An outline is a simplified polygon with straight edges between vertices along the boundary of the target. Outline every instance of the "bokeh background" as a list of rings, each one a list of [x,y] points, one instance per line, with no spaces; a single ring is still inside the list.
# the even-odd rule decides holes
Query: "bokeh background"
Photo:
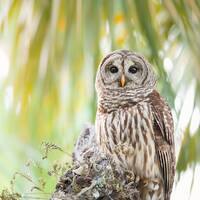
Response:
[[[14,184],[15,190],[24,193],[29,190],[32,183],[27,177],[32,177],[33,182],[41,181],[40,176],[46,180],[45,190],[47,194],[52,192],[57,178],[48,175],[47,171],[52,167],[52,163],[70,161],[69,155],[73,150],[73,146],[85,122],[89,121],[94,123],[96,108],[96,100],[94,84],[96,70],[101,59],[109,52],[116,49],[129,49],[139,52],[149,59],[153,66],[158,78],[157,88],[166,99],[172,107],[175,124],[175,129],[177,164],[177,174],[172,199],[198,199],[200,180],[200,52],[200,1],[195,0],[88,0],[0,0],[0,190],[6,187],[10,187],[10,182],[14,173],[19,172],[28,175],[24,177],[17,177]],[[41,145],[43,141],[59,145],[67,154],[59,151],[53,152],[46,160],[42,159]]]

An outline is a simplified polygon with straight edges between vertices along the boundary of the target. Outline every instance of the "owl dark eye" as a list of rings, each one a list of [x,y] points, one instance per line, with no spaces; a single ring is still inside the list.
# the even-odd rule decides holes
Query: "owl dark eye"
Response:
[[[109,70],[110,70],[111,73],[117,73],[118,72],[118,68],[117,67],[113,65],[114,66],[111,66]]]
[[[137,73],[138,69],[136,66],[132,65],[133,66],[130,66],[128,70],[130,74],[131,73],[133,74]]]

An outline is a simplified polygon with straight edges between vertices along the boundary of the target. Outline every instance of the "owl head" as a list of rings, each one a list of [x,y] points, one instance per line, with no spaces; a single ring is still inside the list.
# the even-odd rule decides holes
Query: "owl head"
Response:
[[[133,98],[134,97],[144,96],[149,94],[154,88],[156,80],[154,73],[149,63],[140,55],[131,51],[125,50],[119,50],[112,52],[105,57],[100,64],[97,72],[96,81],[96,87],[97,93],[100,97],[106,93],[108,95],[114,95],[127,96],[127,94],[131,94]]]

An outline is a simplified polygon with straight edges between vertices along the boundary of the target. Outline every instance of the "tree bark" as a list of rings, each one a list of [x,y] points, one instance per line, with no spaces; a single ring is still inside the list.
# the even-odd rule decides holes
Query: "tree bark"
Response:
[[[112,200],[140,200],[140,195],[138,187],[140,186],[140,181],[132,172],[124,170],[118,169],[111,159],[104,155],[99,149],[95,141],[94,132],[94,128],[92,125],[88,125],[83,131],[80,136],[76,144],[73,156],[73,164],[71,168],[61,177],[56,186],[56,189],[54,193],[51,198],[51,200]]]

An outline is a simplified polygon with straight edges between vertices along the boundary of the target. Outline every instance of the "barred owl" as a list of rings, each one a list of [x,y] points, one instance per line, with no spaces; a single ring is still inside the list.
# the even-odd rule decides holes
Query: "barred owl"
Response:
[[[141,56],[136,53],[126,50],[117,50],[107,55],[102,61],[98,69],[96,79],[96,87],[98,102],[95,126],[95,131],[97,142],[102,151],[111,157],[120,168],[130,170],[140,177],[144,180],[144,189],[141,194],[141,199],[146,200],[169,200],[173,185],[175,170],[175,160],[173,128],[173,121],[170,109],[168,105],[155,89],[156,79],[150,64]]]

